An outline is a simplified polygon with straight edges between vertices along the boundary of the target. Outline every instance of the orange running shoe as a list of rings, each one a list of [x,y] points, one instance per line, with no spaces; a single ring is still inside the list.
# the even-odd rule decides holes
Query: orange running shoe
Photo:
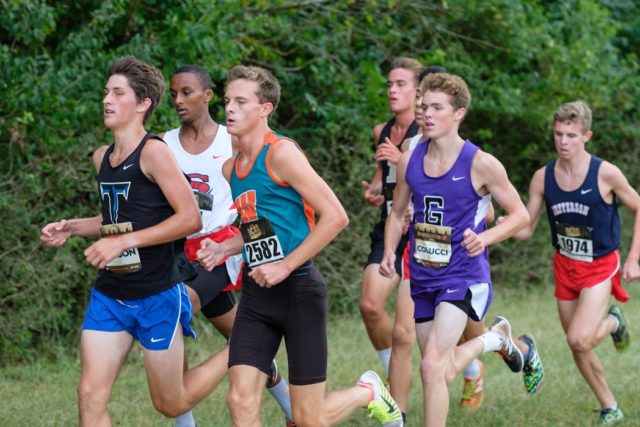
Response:
[[[484,368],[484,364],[480,361],[478,361],[480,368],[480,373],[476,379],[472,379],[464,378],[464,386],[460,404],[462,408],[468,411],[474,411],[481,407],[484,397],[483,390]]]

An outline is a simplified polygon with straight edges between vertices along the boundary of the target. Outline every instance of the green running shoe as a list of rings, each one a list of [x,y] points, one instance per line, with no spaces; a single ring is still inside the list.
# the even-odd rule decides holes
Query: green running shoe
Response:
[[[613,305],[609,308],[608,313],[615,317],[619,322],[618,328],[613,332],[611,334],[613,341],[615,347],[618,352],[623,352],[627,350],[629,346],[630,342],[630,335],[627,323],[623,315],[622,309],[615,305]]]
[[[623,413],[619,407],[614,409],[612,408],[606,408],[600,411],[600,415],[599,420],[600,424],[607,425],[611,425],[621,423],[624,419]]]
[[[530,349],[529,358],[524,362],[523,371],[523,378],[526,391],[531,395],[535,395],[543,384],[544,376],[544,370],[539,353],[533,336],[529,334],[524,334],[518,338],[529,345]]]
[[[369,410],[369,417],[373,417],[384,427],[403,427],[403,420],[401,412],[397,404],[387,390],[381,378],[375,372],[370,370],[362,374],[357,384],[367,388],[373,392],[373,398],[366,408]]]

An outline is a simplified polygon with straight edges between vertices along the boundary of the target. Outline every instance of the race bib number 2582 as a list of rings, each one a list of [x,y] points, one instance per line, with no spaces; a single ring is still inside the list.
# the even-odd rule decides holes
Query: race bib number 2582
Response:
[[[248,265],[252,268],[263,264],[275,262],[284,259],[282,247],[270,221],[264,217],[247,223],[240,224],[240,228],[244,243],[243,245]]]

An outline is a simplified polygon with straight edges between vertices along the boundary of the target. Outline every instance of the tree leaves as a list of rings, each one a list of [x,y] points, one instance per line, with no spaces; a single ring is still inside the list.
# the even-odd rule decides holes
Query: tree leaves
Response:
[[[167,80],[177,66],[194,62],[204,66],[211,74],[217,99],[222,98],[227,69],[239,63],[269,67],[281,81],[284,95],[271,127],[298,140],[313,164],[335,190],[350,214],[351,226],[316,260],[329,280],[334,310],[352,310],[357,304],[360,269],[368,251],[368,233],[378,214],[375,209],[363,209],[360,181],[373,175],[371,128],[390,117],[386,100],[386,69],[395,56],[414,56],[427,65],[443,65],[468,81],[474,99],[461,133],[501,159],[519,189],[524,190],[533,171],[553,155],[549,131],[550,114],[563,102],[582,98],[594,107],[594,152],[619,164],[632,183],[637,182],[638,98],[638,6],[631,1],[560,0],[556,1],[460,0],[421,2],[402,0],[371,1],[291,0],[239,2],[233,0],[57,1],[54,6],[39,0],[0,0],[0,179],[0,214],[11,220],[2,233],[0,265],[0,320],[11,333],[0,339],[0,361],[21,358],[45,346],[49,336],[73,338],[94,272],[84,261],[81,253],[87,242],[77,239],[62,251],[44,250],[37,240],[39,227],[61,217],[94,215],[98,206],[90,153],[111,138],[102,125],[101,102],[106,70],[112,59],[129,53],[161,67]],[[159,132],[179,124],[168,102],[162,102],[148,127]],[[219,120],[225,119],[221,103],[212,103],[211,112]],[[514,255],[511,251],[495,251],[500,258]]]

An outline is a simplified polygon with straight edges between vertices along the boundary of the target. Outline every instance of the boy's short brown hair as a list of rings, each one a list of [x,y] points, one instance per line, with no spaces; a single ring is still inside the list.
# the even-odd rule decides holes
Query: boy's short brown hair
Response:
[[[138,104],[148,97],[152,103],[146,112],[142,123],[145,123],[149,120],[162,98],[165,90],[165,85],[164,78],[159,69],[151,65],[141,61],[132,56],[126,56],[117,59],[109,66],[107,79],[113,75],[121,75],[127,78],[128,82],[135,94]]]
[[[389,70],[389,72],[395,69],[404,69],[408,70],[412,72],[414,76],[414,85],[417,87],[419,84],[419,77],[424,67],[420,62],[412,58],[406,57],[399,57],[394,59]]]

